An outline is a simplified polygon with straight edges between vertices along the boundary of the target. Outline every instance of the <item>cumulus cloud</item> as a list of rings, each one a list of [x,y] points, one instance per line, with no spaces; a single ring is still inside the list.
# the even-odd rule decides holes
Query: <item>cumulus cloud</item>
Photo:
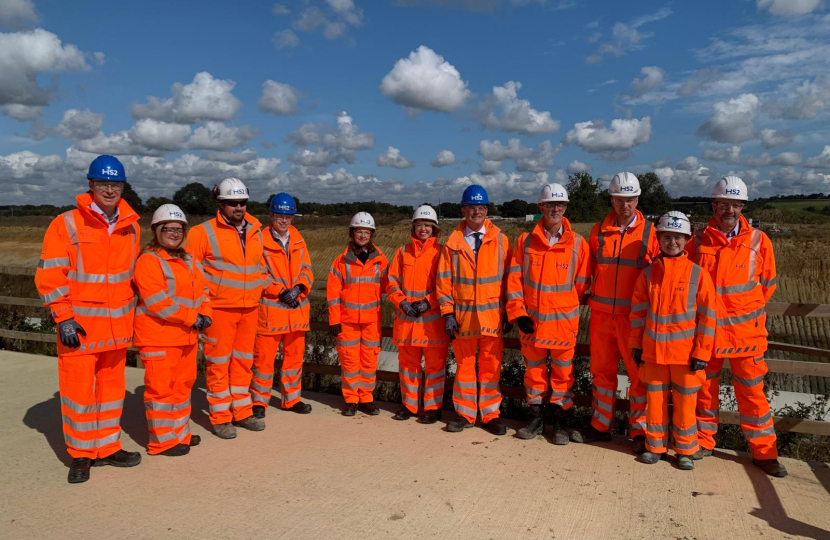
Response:
[[[383,79],[380,86],[380,91],[395,102],[411,109],[432,110],[442,112],[452,112],[462,107],[471,94],[467,87],[468,83],[462,80],[459,71],[441,56],[422,44],[418,49],[410,53],[409,57],[398,60],[393,68]]]
[[[560,148],[552,146],[551,141],[545,141],[533,148],[525,147],[520,140],[515,138],[509,140],[506,146],[498,140],[494,141],[484,140],[479,143],[478,153],[484,159],[480,166],[480,171],[494,171],[499,169],[502,161],[508,160],[513,161],[517,171],[539,173],[544,172],[555,165],[554,157]]]
[[[610,125],[607,129],[602,121],[590,121],[578,123],[565,135],[564,142],[568,144],[574,144],[591,153],[600,153],[609,158],[617,158],[623,153],[628,153],[633,147],[649,142],[651,133],[651,120],[648,115],[640,119],[613,119]]]
[[[793,138],[793,133],[787,130],[777,130],[769,128],[764,128],[759,131],[758,135],[763,145],[767,148],[786,145],[792,142]]]
[[[16,30],[30,26],[38,22],[39,18],[35,10],[34,3],[30,0],[3,0],[0,4],[0,28],[6,28]]]
[[[215,152],[209,152],[202,155],[201,158],[210,161],[217,161],[229,164],[241,164],[249,162],[258,158],[256,150],[248,148],[240,152],[217,151]]]
[[[825,145],[822,151],[819,155],[809,158],[806,162],[807,167],[826,169],[830,169],[830,145]]]
[[[738,143],[757,138],[756,130],[754,124],[754,119],[760,107],[760,100],[755,94],[743,94],[728,101],[717,102],[713,105],[711,117],[697,129],[697,135],[723,143]]]
[[[569,175],[574,174],[581,172],[588,172],[592,170],[591,166],[583,162],[577,160],[573,160],[567,167],[567,172]]]
[[[414,167],[414,163],[402,155],[399,149],[392,146],[389,146],[386,151],[377,156],[377,165],[402,169]]]
[[[821,0],[757,0],[756,4],[758,10],[766,10],[773,15],[790,16],[797,16],[809,14],[821,7],[824,2]]]
[[[501,170],[502,161],[485,160],[480,160],[479,167],[479,173],[486,175],[491,175],[496,173]]]
[[[816,118],[820,114],[830,110],[830,75],[823,74],[815,77],[812,81],[806,80],[796,87],[794,91],[788,92],[788,96],[775,99],[768,103],[766,107],[772,116],[778,118],[803,120]]]
[[[81,140],[93,138],[97,135],[103,125],[104,115],[100,114],[94,113],[88,109],[83,110],[73,109],[69,109],[63,113],[62,119],[56,127],[46,126],[36,122],[32,125],[30,132],[32,137],[36,140],[41,140],[50,136],[57,136],[72,140]]]
[[[286,29],[275,33],[272,40],[276,49],[278,50],[287,49],[293,49],[299,46],[300,41],[298,36],[290,29]]]
[[[291,13],[289,8],[283,4],[274,4],[272,7],[272,13],[277,16],[283,16],[288,15]]]
[[[20,122],[23,122],[33,120],[41,115],[44,107],[15,104],[10,104],[8,105],[3,105],[0,109],[0,114],[8,116]]]
[[[703,158],[712,161],[717,161],[732,164],[736,164],[740,163],[741,155],[741,147],[734,145],[726,148],[718,148],[716,149],[708,148],[704,150]]]
[[[664,74],[664,70],[656,66],[646,66],[641,69],[642,78],[634,78],[631,83],[631,97],[640,97],[649,92],[658,88],[663,84]]]
[[[335,40],[348,37],[347,34],[350,27],[360,27],[363,22],[363,10],[351,0],[322,0],[304,2],[304,8],[293,18],[291,24],[294,31],[309,33],[320,31],[327,40]],[[289,28],[276,33],[273,40],[277,49],[292,49],[298,46],[300,42],[299,36]],[[275,4],[271,11],[276,15],[289,15],[290,11],[285,5]]]
[[[481,125],[488,129],[510,131],[528,135],[536,135],[554,132],[560,128],[560,122],[551,118],[551,113],[546,111],[539,111],[533,108],[528,100],[518,98],[518,91],[522,86],[520,82],[509,81],[502,86],[493,87],[492,93],[488,94],[478,108],[478,114]]]
[[[336,114],[336,126],[326,123],[306,123],[286,137],[285,141],[300,149],[288,157],[289,161],[298,165],[325,169],[328,166],[338,162],[352,163],[354,159],[354,152],[369,149],[374,146],[374,137],[371,133],[361,132],[358,126],[354,124],[351,116],[344,111]],[[308,149],[315,146],[315,150]]]
[[[610,56],[619,57],[630,51],[642,48],[642,41],[654,34],[641,32],[639,28],[645,24],[661,20],[669,16],[674,12],[668,8],[662,8],[656,12],[640,17],[628,23],[616,22],[612,29],[612,40],[601,44],[595,53],[586,57],[586,62],[593,64],[601,62],[604,57]],[[596,36],[592,42],[600,40]]]
[[[456,158],[453,152],[446,150],[442,150],[437,154],[435,159],[430,161],[430,165],[434,167],[442,167],[451,165],[456,162]]]
[[[663,167],[655,168],[654,172],[671,195],[675,197],[684,196],[698,196],[702,193],[708,193],[710,188],[710,170],[701,165],[695,168],[688,168],[684,169],[668,167]]]
[[[262,95],[257,103],[259,109],[263,111],[281,115],[290,115],[297,114],[298,110],[297,102],[301,96],[299,91],[287,84],[278,82],[271,80],[266,80],[262,86]]]
[[[229,150],[241,146],[259,134],[258,130],[250,126],[241,126],[237,127],[227,126],[221,122],[206,122],[204,125],[197,128],[188,142],[187,147],[191,149],[224,150]]]
[[[230,80],[215,79],[209,72],[198,72],[190,84],[175,83],[172,87],[172,98],[164,99],[153,96],[148,96],[147,104],[134,104],[131,109],[132,116],[137,119],[153,119],[165,122],[173,122],[187,124],[209,121],[226,121],[232,119],[241,107],[241,102],[231,93],[236,83]]]

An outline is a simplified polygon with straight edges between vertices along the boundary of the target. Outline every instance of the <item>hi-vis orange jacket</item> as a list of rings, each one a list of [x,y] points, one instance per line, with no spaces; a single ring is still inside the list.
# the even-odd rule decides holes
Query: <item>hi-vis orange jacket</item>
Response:
[[[153,251],[146,252],[139,257],[135,269],[134,282],[140,299],[136,310],[134,343],[138,346],[179,346],[192,345],[198,341],[199,331],[192,328],[199,314],[210,317],[212,313],[207,284],[201,265],[188,253],[185,258],[171,257],[166,250],[161,249],[157,252]]]
[[[312,267],[306,242],[297,229],[291,225],[289,232],[288,254],[268,230],[263,234],[264,250],[264,259],[268,274],[265,279],[263,296],[260,303],[257,334],[272,335],[300,331],[309,331],[309,301],[307,297],[311,290],[313,281]],[[305,288],[298,298],[300,305],[295,309],[279,301],[279,294],[286,289],[302,284]]]
[[[511,251],[508,238],[489,220],[485,220],[485,233],[479,250],[478,259],[463,238],[465,223],[462,221],[450,236],[444,246],[439,260],[436,284],[438,299],[442,316],[453,312],[459,325],[458,337],[462,339],[483,336],[502,336],[501,326],[506,284],[505,271],[510,262]]]
[[[582,236],[572,230],[570,222],[563,217],[563,235],[553,247],[546,238],[542,219],[531,231],[521,234],[514,248],[507,280],[507,316],[511,322],[522,316],[529,316],[534,320],[536,328],[533,334],[527,335],[520,332],[520,339],[540,348],[567,348],[575,346],[578,329],[580,300],[590,285],[591,261],[588,244]]]
[[[658,256],[651,265],[642,272],[635,285],[630,316],[631,326],[629,345],[633,348],[641,348],[643,360],[659,364],[688,364],[692,357],[708,362],[711,356],[715,333],[715,296],[711,278],[697,265],[692,262],[684,255],[676,257]]]
[[[53,319],[58,323],[73,318],[85,329],[87,336],[79,335],[81,346],[77,349],[66,348],[58,339],[58,355],[86,354],[129,347],[132,341],[135,295],[132,286],[133,271],[140,244],[140,232],[137,222],[139,217],[123,199],[118,204],[118,220],[111,234],[108,233],[108,224],[102,216],[89,208],[93,201],[92,194],[86,193],[76,197],[77,208],[63,213],[51,222],[44,238],[41,257],[35,277],[35,283],[44,305],[50,309]]]
[[[436,291],[436,276],[441,247],[436,238],[432,237],[424,241],[410,237],[410,242],[397,250],[389,267],[387,297],[394,307],[395,320],[393,327],[393,338],[396,346],[417,346],[424,347],[447,346],[449,342],[444,332],[444,325],[438,303]],[[401,312],[399,306],[403,300],[413,302],[426,299],[429,303],[430,309],[418,317],[411,317]]]
[[[590,309],[615,314],[626,314],[630,313],[631,297],[635,282],[642,270],[649,265],[659,252],[659,246],[651,222],[646,220],[641,211],[636,211],[636,223],[622,234],[616,223],[616,211],[611,211],[603,221],[594,225],[591,231],[589,242],[592,257],[593,273],[591,295],[589,302]]]
[[[263,250],[261,223],[253,216],[246,212],[245,219],[249,224],[246,230],[246,242],[244,254],[237,230],[226,222],[223,216],[218,211],[216,217],[192,228],[188,235],[188,249],[203,266],[210,291],[212,308],[245,308],[258,306],[261,298],[265,267],[262,260]]]
[[[363,324],[381,321],[381,297],[387,286],[388,259],[376,245],[375,250],[369,256],[365,264],[359,260],[348,246],[333,262],[327,279],[327,302],[329,314],[329,325],[344,323],[355,324]]]
[[[777,277],[773,249],[770,239],[761,231],[751,227],[746,219],[741,215],[739,233],[729,241],[717,228],[713,218],[706,227],[696,232],[686,249],[692,259],[709,273],[714,283],[717,296],[717,327],[713,356],[718,357],[752,356],[757,357],[767,349],[767,338],[765,305],[773,294],[777,286]]]

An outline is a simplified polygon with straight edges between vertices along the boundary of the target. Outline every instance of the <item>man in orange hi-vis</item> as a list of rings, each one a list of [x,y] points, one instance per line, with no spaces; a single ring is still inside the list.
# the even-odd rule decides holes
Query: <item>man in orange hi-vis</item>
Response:
[[[590,369],[593,380],[593,418],[588,429],[571,431],[571,441],[585,443],[610,440],[610,431],[615,409],[619,361],[623,360],[630,382],[629,435],[633,438],[633,451],[641,455],[645,450],[645,424],[646,392],[639,379],[638,368],[632,359],[629,346],[631,297],[636,279],[659,251],[652,224],[636,209],[641,191],[639,181],[633,173],[623,172],[614,176],[609,187],[613,209],[602,222],[595,224],[591,231],[589,242],[592,257],[593,275],[589,305],[591,309],[590,328]]]
[[[486,219],[489,201],[486,190],[481,185],[471,185],[464,190],[461,203],[464,219],[452,233],[443,247],[438,266],[436,285],[439,306],[444,319],[445,332],[451,340],[457,366],[453,391],[453,402],[457,415],[447,426],[448,432],[458,432],[473,426],[479,413],[486,429],[495,435],[504,435],[507,428],[499,417],[502,398],[499,387],[503,346],[503,334],[510,326],[504,314],[505,272],[510,262],[510,241],[490,220]],[[478,349],[478,374],[476,370],[476,353]]]
[[[767,347],[767,338],[765,305],[776,290],[777,278],[772,242],[763,232],[752,227],[741,214],[748,197],[747,185],[737,176],[726,176],[715,185],[712,194],[712,207],[714,215],[706,227],[696,232],[687,248],[691,258],[712,276],[717,296],[717,327],[712,358],[706,369],[706,380],[698,396],[697,407],[698,437],[701,449],[693,456],[696,460],[713,454],[719,418],[719,377],[724,361],[728,358],[740,415],[741,428],[750,446],[754,464],[772,476],[785,477],[788,471],[778,460],[775,431],[769,404],[764,393],[763,379],[768,371],[764,358]]]
[[[121,197],[126,181],[124,167],[117,158],[104,154],[92,161],[87,175],[89,191],[76,197],[77,208],[63,213],[51,222],[44,238],[41,257],[35,276],[35,283],[42,300],[57,324],[59,383],[64,436],[68,452],[73,459],[68,476],[69,484],[88,481],[92,464],[131,467],[140,464],[141,454],[122,450],[120,440],[120,421],[125,393],[124,369],[127,349],[132,343],[135,300],[132,282],[135,261],[139,251],[139,217]]]
[[[553,425],[554,445],[568,445],[569,438],[561,423],[561,413],[572,406],[573,360],[578,330],[580,302],[590,283],[590,252],[587,243],[582,236],[572,230],[570,222],[564,216],[569,200],[568,193],[562,185],[554,183],[543,186],[538,199],[538,204],[543,217],[532,230],[521,234],[514,248],[507,281],[507,318],[518,325],[520,332],[521,348],[526,367],[524,379],[527,402],[530,410],[530,422],[518,431],[519,438],[531,439],[544,432],[543,402],[549,401],[548,416]],[[547,357],[550,357],[550,375],[548,375]]]
[[[219,207],[216,217],[192,228],[188,235],[188,246],[195,260],[202,264],[209,287],[213,323],[203,334],[209,416],[215,435],[223,439],[232,439],[237,436],[234,423],[253,432],[265,429],[265,420],[253,416],[250,389],[254,347],[264,271],[261,224],[255,217],[247,213],[248,188],[237,178],[227,178],[212,190]]]
[[[698,450],[697,429],[695,413],[696,396],[704,380],[704,370],[710,358],[715,334],[715,299],[714,287],[708,273],[687,258],[684,249],[691,234],[690,222],[682,212],[670,211],[659,219],[656,229],[661,252],[637,280],[632,298],[630,343],[633,359],[640,369],[640,378],[647,391],[646,450],[639,459],[646,464],[654,464],[666,457],[671,433],[671,446],[677,456],[678,469],[694,470],[692,455]],[[673,410],[670,423],[668,413],[670,394]]]
[[[259,319],[254,350],[253,376],[251,384],[251,395],[253,399],[253,415],[258,418],[264,418],[273,385],[275,356],[282,342],[283,356],[280,381],[281,408],[302,414],[309,414],[313,408],[300,400],[302,377],[302,367],[305,349],[305,334],[309,328],[309,301],[307,297],[313,282],[312,268],[307,245],[300,233],[292,224],[297,208],[295,199],[289,193],[278,193],[272,197],[269,206],[271,225],[263,236],[264,248],[264,259],[268,272],[264,285],[263,297],[259,309]]]
[[[439,232],[437,212],[430,206],[422,205],[413,213],[410,242],[397,250],[389,267],[387,297],[396,308],[393,329],[393,340],[399,351],[398,356],[402,406],[393,417],[398,420],[406,420],[418,413],[422,372],[424,376],[424,411],[421,421],[427,425],[439,421],[443,404],[444,388],[449,339],[445,335],[435,287],[437,267],[441,246],[437,241]],[[425,369],[422,371],[421,360],[423,355]]]

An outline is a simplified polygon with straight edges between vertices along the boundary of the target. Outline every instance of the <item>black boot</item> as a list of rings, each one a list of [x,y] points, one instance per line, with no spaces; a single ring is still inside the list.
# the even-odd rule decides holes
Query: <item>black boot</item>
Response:
[[[373,402],[369,402],[365,403],[359,403],[359,410],[365,414],[373,416],[378,415],[380,411],[374,404]]]
[[[159,453],[158,455],[169,456],[173,457],[182,456],[188,454],[190,450],[190,445],[180,444],[174,446]]]
[[[141,455],[137,452],[129,452],[121,449],[106,457],[96,459],[94,463],[95,467],[110,465],[117,467],[132,467],[138,465],[141,461]]]
[[[412,412],[405,406],[401,406],[401,408],[397,411],[393,417],[394,419],[403,421],[408,420],[413,416]]]
[[[529,409],[530,421],[525,426],[518,430],[517,434],[518,438],[526,440],[532,439],[543,433],[544,425],[542,415],[542,405],[530,405]]]
[[[346,403],[346,404],[341,414],[344,416],[351,417],[355,416],[357,408],[357,403]]]
[[[260,406],[256,405],[252,407],[252,415],[256,418],[260,419],[265,418],[266,412],[266,407],[264,406]]]
[[[90,469],[92,465],[92,460],[89,458],[73,458],[68,475],[68,482],[73,484],[76,483],[82,483],[88,481],[90,476]]]
[[[590,425],[586,428],[582,429],[573,429],[571,433],[570,440],[577,443],[584,443],[603,442],[612,440],[610,432],[602,432]]]
[[[421,418],[421,424],[433,424],[437,422],[437,421],[441,419],[441,411],[442,410],[438,409],[433,410],[425,411]]]
[[[549,404],[547,407],[548,417],[549,421],[552,426],[553,436],[553,444],[558,445],[567,445],[569,442],[569,436],[566,430],[562,426],[562,414],[565,412],[557,405]]]
[[[507,427],[501,419],[497,417],[483,424],[483,427],[491,433],[498,436],[505,435],[507,431]]]
[[[198,446],[201,442],[201,437],[198,435],[191,435],[189,446],[194,447],[194,446]]]
[[[454,419],[447,424],[447,432],[460,432],[464,429],[471,428],[475,425],[467,420],[467,419],[460,415],[456,415]]]
[[[300,414],[309,414],[312,410],[312,405],[299,401],[293,405],[289,408],[287,410]]]
[[[647,450],[645,444],[645,435],[634,436],[632,443],[632,450],[636,455],[640,455],[644,454]]]
[[[784,465],[780,463],[777,459],[764,459],[762,460],[753,458],[752,462],[770,476],[779,477],[787,477],[788,472]]]

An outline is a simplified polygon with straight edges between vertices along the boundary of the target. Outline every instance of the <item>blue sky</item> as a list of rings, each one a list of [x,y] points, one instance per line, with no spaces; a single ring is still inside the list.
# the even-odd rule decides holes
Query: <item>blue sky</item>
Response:
[[[456,199],[470,182],[485,185],[496,202],[516,198],[534,200],[544,182],[565,182],[569,173],[585,169],[605,182],[618,171],[655,171],[674,196],[706,194],[719,177],[732,172],[745,178],[753,196],[830,191],[830,17],[825,0],[739,0],[687,2],[539,0],[327,0],[137,3],[0,0],[0,177],[8,203],[68,203],[83,186],[85,167],[99,153],[116,153],[126,165],[128,178],[142,197],[169,196],[179,187],[195,180],[210,186],[231,175],[245,181],[258,201],[279,190],[320,202],[373,199],[402,204]]]

